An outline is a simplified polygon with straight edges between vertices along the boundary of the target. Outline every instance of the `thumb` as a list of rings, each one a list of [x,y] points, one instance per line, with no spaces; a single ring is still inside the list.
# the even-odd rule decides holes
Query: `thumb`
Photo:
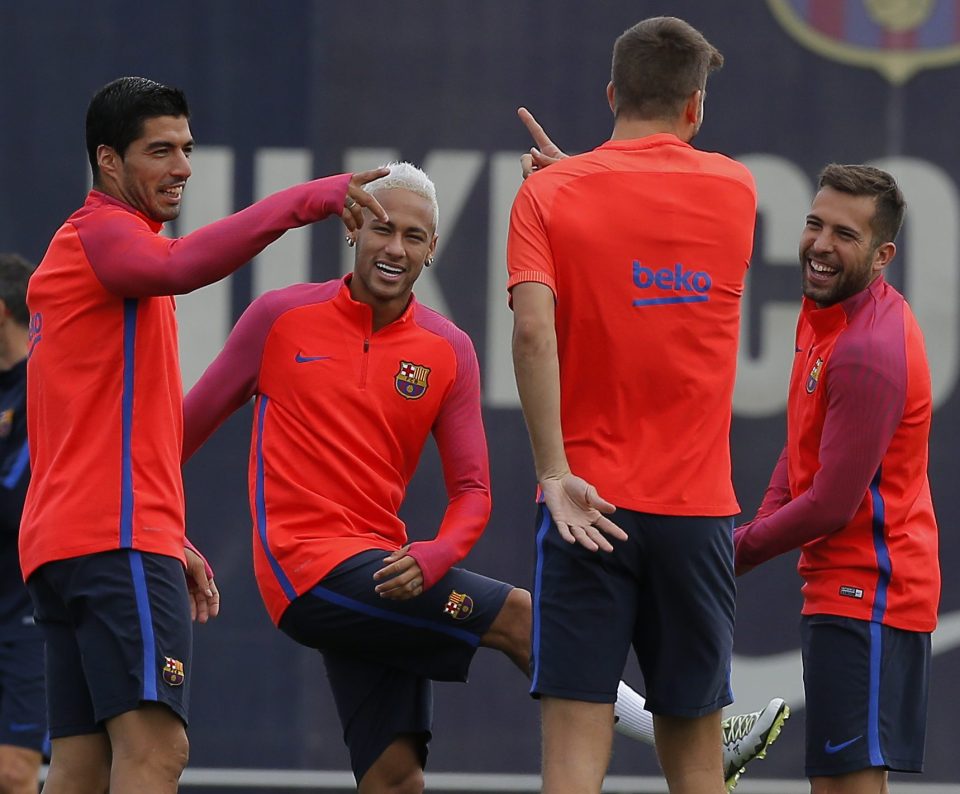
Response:
[[[585,494],[586,501],[589,506],[596,509],[602,513],[609,514],[615,512],[616,508],[613,504],[602,498],[597,491],[596,487],[592,485],[588,485]]]

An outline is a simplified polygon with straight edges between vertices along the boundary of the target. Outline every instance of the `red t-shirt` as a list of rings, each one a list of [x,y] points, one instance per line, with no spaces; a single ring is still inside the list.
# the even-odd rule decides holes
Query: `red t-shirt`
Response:
[[[372,333],[372,308],[350,297],[349,276],[343,281],[296,285],[266,294],[252,303],[236,325],[223,350],[184,400],[185,460],[234,411],[256,394],[249,467],[250,508],[254,523],[254,562],[258,585],[272,619],[278,622],[290,601],[312,588],[338,563],[367,549],[398,549],[408,542],[405,525],[397,514],[429,433],[434,435],[441,456],[448,503],[436,540],[412,544],[411,554],[420,564],[426,590],[467,554],[483,530],[490,513],[489,469],[481,413],[478,363],[470,338],[450,321],[413,300],[400,318]]]
[[[731,481],[729,434],[739,332],[739,304],[752,247],[756,207],[755,183],[746,167],[724,156],[700,151],[666,133],[633,140],[609,141],[592,152],[569,158],[532,175],[523,185],[513,206],[508,244],[509,289],[521,282],[545,283],[554,293],[561,388],[561,422],[566,453],[572,470],[598,487],[600,494],[620,507],[667,515],[732,515],[739,511]]]
[[[839,304],[821,309],[805,299],[798,323],[795,356],[789,391],[787,444],[755,520],[736,531],[737,563],[752,566],[792,548],[802,547],[798,570],[803,578],[804,614],[831,614],[883,623],[900,629],[927,632],[935,628],[940,589],[937,528],[927,475],[928,441],[932,412],[930,376],[922,333],[905,299],[880,277],[865,290]]]

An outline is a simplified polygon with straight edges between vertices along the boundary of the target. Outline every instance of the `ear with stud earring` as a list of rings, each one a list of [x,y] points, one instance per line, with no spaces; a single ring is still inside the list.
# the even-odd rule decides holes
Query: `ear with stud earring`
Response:
[[[345,238],[347,245],[352,248],[356,245],[356,241],[353,236],[349,235],[346,235]]]
[[[429,256],[425,259],[424,264],[426,267],[430,267],[434,262],[434,258],[433,256]]]

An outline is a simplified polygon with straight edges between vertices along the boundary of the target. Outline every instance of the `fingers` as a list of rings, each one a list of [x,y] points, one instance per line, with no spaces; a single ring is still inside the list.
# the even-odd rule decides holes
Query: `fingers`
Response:
[[[522,172],[522,178],[525,179],[538,168],[534,164],[532,153],[527,153],[522,155],[520,159]]]
[[[398,600],[403,600],[414,597],[423,592],[423,579],[422,572],[417,562],[413,557],[407,556],[409,545],[390,554],[384,561],[386,565],[375,573],[373,579],[380,582],[375,587],[375,591],[383,598]]]
[[[597,510],[602,513],[610,514],[616,511],[616,506],[601,497],[593,485],[587,484],[584,497],[585,503],[590,507]]]
[[[607,518],[600,516],[592,525],[599,532],[621,541],[626,541],[628,537],[627,533],[618,525]]]
[[[382,598],[401,600],[414,597],[423,592],[423,578],[419,566],[413,566],[407,570],[382,582],[375,587],[375,591]]]
[[[213,579],[209,579],[209,585],[210,595],[207,596],[206,601],[207,611],[209,618],[213,618],[217,617],[219,613],[220,599],[219,591]]]
[[[541,151],[536,149],[531,149],[530,154],[534,170],[539,170],[559,161],[562,158],[548,155]]]
[[[373,170],[354,173],[349,183],[344,208],[344,214],[349,211],[351,218],[344,217],[344,222],[351,231],[363,225],[363,209],[369,209],[374,216],[383,222],[389,222],[388,215],[374,196],[366,191],[363,186],[370,182],[383,177],[389,174],[389,168],[379,168]],[[356,227],[351,227],[349,221],[355,223]]]
[[[517,112],[520,119],[532,137],[538,149],[543,150],[549,147],[551,149],[558,149],[532,114],[524,107],[520,107]]]
[[[351,182],[351,186],[355,184],[361,186],[380,178],[387,176],[390,172],[388,168],[379,168],[360,172],[356,172],[352,175]]]

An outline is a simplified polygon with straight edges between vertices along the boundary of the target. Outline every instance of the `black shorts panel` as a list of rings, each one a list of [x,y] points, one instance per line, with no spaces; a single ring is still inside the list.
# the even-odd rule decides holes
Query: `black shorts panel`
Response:
[[[538,511],[537,558],[534,589],[532,693],[593,702],[614,702],[630,646],[634,647],[645,682],[648,709],[654,713],[692,718],[711,713],[732,702],[730,680],[736,588],[733,570],[732,522],[730,518],[661,516],[618,509],[614,519],[629,534],[626,542],[613,541],[614,552],[592,552],[562,539],[544,504]]]
[[[414,598],[400,601],[382,598],[374,591],[373,573],[383,567],[383,560],[390,551],[372,550],[354,556],[337,567],[315,587],[292,602],[281,617],[279,628],[300,644],[325,651],[330,651],[408,671],[418,676],[441,681],[465,681],[477,647],[499,613],[512,586],[462,569],[453,568],[428,591]]]
[[[931,652],[930,634],[898,630],[878,623],[828,615],[811,615],[802,617],[801,629],[806,705],[806,773],[808,777],[840,775],[868,768],[883,768],[900,772],[922,772]]]
[[[358,784],[372,765],[396,738],[403,735],[410,735],[418,745],[421,767],[425,768],[432,723],[432,681],[399,669],[327,651],[322,653],[343,730],[344,741],[349,751],[353,773]]]
[[[465,681],[477,647],[501,610],[513,586],[454,567],[423,595],[401,601],[381,598],[374,589],[373,573],[383,567],[388,550],[369,550],[344,561],[311,590],[293,601],[282,616],[278,627],[298,643],[322,652],[357,782],[398,735],[413,735],[418,742],[422,765],[426,760],[432,720],[432,680]]]
[[[44,676],[44,646],[41,634],[38,629],[33,637],[19,637],[14,640],[0,643],[0,744],[26,748],[49,755],[49,747]]]
[[[98,732],[106,720],[139,707],[142,702],[159,702],[168,706],[186,723],[192,655],[192,630],[184,568],[178,559],[126,549],[52,562],[41,566],[27,582],[46,642],[46,667],[50,732],[52,738]]]

